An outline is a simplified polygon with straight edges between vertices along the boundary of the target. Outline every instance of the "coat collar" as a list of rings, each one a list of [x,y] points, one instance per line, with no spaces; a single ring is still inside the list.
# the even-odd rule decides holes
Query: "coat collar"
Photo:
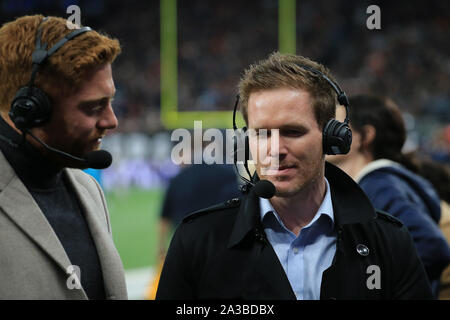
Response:
[[[67,273],[67,268],[72,265],[60,241],[42,212],[27,189],[6,160],[3,154],[0,151],[0,163],[1,167],[0,174],[0,207],[18,227],[22,231],[40,247],[56,264],[63,273]],[[78,294],[80,299],[87,299],[86,291],[82,290],[72,290],[74,294]]]
[[[335,220],[335,227],[339,229],[344,225],[349,224],[364,223],[376,218],[375,210],[370,201],[362,190],[352,178],[335,166],[326,161],[325,170],[325,175],[330,185],[331,195]],[[228,244],[228,249],[240,243],[250,231],[259,234],[263,231],[261,226],[259,216],[260,216],[259,199],[251,188],[248,194],[242,200]]]
[[[64,274],[71,263],[60,241],[32,196],[6,160],[4,156],[0,151],[0,207],[32,241],[36,243],[58,266]],[[108,221],[104,221],[104,209],[98,205],[100,200],[94,198],[81,181],[79,181],[71,169],[64,169],[63,173],[77,195],[95,244],[101,265],[107,299],[126,299],[126,289],[122,264],[107,228]],[[82,290],[71,290],[82,299],[87,299],[86,291]]]
[[[247,196],[243,198],[241,205],[240,205],[236,220],[228,244],[228,249],[236,245],[243,240],[248,233],[253,230],[257,234],[262,232],[259,216],[259,198],[254,194],[254,190],[251,188]]]
[[[79,199],[80,199],[80,204],[85,215],[87,223],[96,247],[102,271],[106,296],[106,299],[126,299],[126,285],[122,270],[123,266],[119,255],[114,245],[111,234],[107,227],[109,223],[106,219],[105,209],[99,205],[99,200],[94,199],[92,193],[87,190],[82,181],[78,181],[76,176],[72,171],[66,169],[67,177]]]
[[[325,174],[329,182],[330,182],[333,207],[335,213],[336,223],[339,227],[349,224],[365,223],[376,218],[376,212],[370,200],[364,192],[354,180],[343,171],[337,167],[327,162],[325,169]]]

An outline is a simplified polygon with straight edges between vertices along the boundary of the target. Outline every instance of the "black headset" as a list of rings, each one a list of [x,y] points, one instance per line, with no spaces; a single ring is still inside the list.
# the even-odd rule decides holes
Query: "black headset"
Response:
[[[50,97],[42,90],[34,86],[34,83],[37,73],[51,55],[55,53],[59,49],[67,42],[84,33],[92,29],[89,27],[80,28],[68,34],[58,41],[51,49],[47,50],[47,43],[42,43],[41,37],[42,35],[42,23],[48,20],[46,16],[40,23],[36,33],[35,48],[32,54],[32,68],[31,77],[27,85],[20,88],[15,95],[11,105],[9,115],[15,126],[24,133],[31,128],[43,125],[47,121],[49,120],[52,112],[52,103]]]
[[[323,130],[323,150],[326,155],[336,155],[347,154],[350,150],[352,139],[352,132],[349,126],[349,101],[344,91],[340,88],[338,84],[332,80],[320,71],[308,66],[300,65],[298,66],[321,77],[327,81],[336,93],[339,104],[345,107],[346,115],[343,123],[335,119],[330,119],[324,127]]]
[[[345,154],[349,152],[352,140],[352,133],[349,124],[348,112],[349,102],[345,92],[340,88],[338,84],[334,82],[328,77],[320,71],[308,66],[298,65],[298,66],[319,76],[328,82],[336,93],[339,104],[344,106],[346,111],[346,116],[344,122],[341,122],[335,119],[330,119],[324,127],[323,130],[323,153],[331,155]],[[248,173],[247,163],[250,158],[249,149],[249,143],[247,131],[247,127],[243,127],[240,133],[236,123],[236,115],[240,97],[237,95],[233,113],[233,130],[235,131],[234,140],[234,161],[236,165],[238,161],[237,156],[241,145],[245,148],[245,153],[244,166]],[[294,72],[295,74],[295,70],[291,69]]]

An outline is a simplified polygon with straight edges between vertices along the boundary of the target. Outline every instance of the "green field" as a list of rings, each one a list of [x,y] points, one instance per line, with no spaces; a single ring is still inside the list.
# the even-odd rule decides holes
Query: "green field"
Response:
[[[156,261],[157,224],[163,197],[163,190],[158,189],[150,190],[129,189],[111,192],[105,192],[110,214],[113,236],[115,244],[122,259],[125,269],[131,269],[145,267],[154,265]]]

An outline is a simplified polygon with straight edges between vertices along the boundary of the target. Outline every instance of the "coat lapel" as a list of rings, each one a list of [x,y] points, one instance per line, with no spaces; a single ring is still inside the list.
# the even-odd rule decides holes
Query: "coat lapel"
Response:
[[[50,257],[58,266],[65,274],[71,263],[61,243],[44,215],[33,198],[0,151],[0,161],[2,169],[0,175],[0,207],[16,225]],[[79,293],[80,298],[87,299],[84,290],[73,290],[75,294]]]
[[[260,299],[262,297],[279,300],[295,300],[296,298],[283,268],[278,259],[278,258],[269,242],[265,243],[259,243],[255,245],[254,267],[252,271],[254,278],[249,283],[248,287],[249,291],[248,290],[249,295],[255,295],[257,296],[247,298]]]
[[[232,249],[236,246],[245,245],[246,240],[250,240],[252,248],[249,259],[250,263],[247,268],[246,281],[244,295],[244,299],[256,299],[267,298],[284,300],[291,299],[296,299],[295,295],[290,285],[289,281],[279,260],[269,241],[267,240],[259,219],[259,210],[260,210],[258,198],[252,189],[240,207],[233,230],[228,243],[228,248]]]
[[[104,281],[106,295],[107,299],[126,299],[126,293],[124,297],[126,290],[126,286],[123,271],[123,267],[119,256],[113,242],[112,236],[108,231],[104,208],[98,205],[99,200],[96,201],[90,193],[82,184],[78,182],[73,174],[70,170],[65,170],[68,180],[78,197],[94,242],[96,247],[100,262]]]

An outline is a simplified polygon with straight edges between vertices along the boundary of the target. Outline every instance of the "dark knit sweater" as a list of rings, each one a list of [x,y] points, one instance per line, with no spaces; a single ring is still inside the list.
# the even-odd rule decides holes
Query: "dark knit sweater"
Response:
[[[101,267],[96,248],[78,199],[64,177],[62,169],[58,167],[44,157],[29,143],[23,143],[22,136],[12,128],[0,116],[0,150],[30,193],[45,216],[63,246],[72,265],[80,267],[80,278],[82,286],[89,299],[105,299],[105,293]]]

